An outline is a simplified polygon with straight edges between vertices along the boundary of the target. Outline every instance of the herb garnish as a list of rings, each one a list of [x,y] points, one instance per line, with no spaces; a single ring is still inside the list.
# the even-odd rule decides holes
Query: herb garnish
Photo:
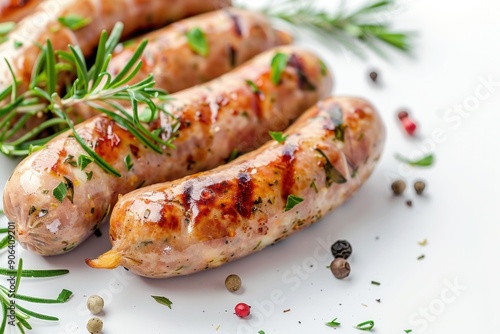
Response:
[[[325,323],[327,326],[332,327],[337,327],[341,325],[342,324],[336,321],[337,319],[338,318],[334,318],[332,321]]]
[[[271,64],[271,80],[274,85],[278,85],[280,83],[282,74],[284,71],[287,65],[288,60],[288,56],[286,54],[278,52],[275,55],[272,59]]]
[[[292,194],[290,194],[287,198],[287,200],[285,208],[285,212],[290,210],[298,204],[304,201],[304,199]]]
[[[407,333],[407,334],[412,332],[412,330],[411,329],[407,329],[403,331],[406,333]]]
[[[287,139],[288,135],[283,136],[283,133],[281,132],[277,132],[269,131],[269,135],[275,140],[279,143],[281,144],[282,143]]]
[[[236,159],[240,154],[238,150],[237,149],[233,149],[230,154],[228,158],[227,157],[227,162],[230,162]]]
[[[128,172],[129,171],[132,169],[132,168],[134,164],[133,165],[132,159],[129,153],[124,159],[124,162],[126,166]]]
[[[66,16],[58,18],[59,23],[65,27],[66,27],[74,31],[82,28],[86,26],[91,23],[91,19],[89,18],[85,18],[77,15],[73,15],[71,14]]]
[[[292,25],[308,28],[329,40],[333,39],[359,56],[363,56],[364,52],[359,44],[364,44],[380,55],[386,56],[380,45],[385,44],[404,52],[409,52],[411,48],[410,41],[410,34],[393,31],[386,17],[392,17],[388,15],[382,16],[383,12],[389,12],[394,4],[394,0],[386,0],[371,2],[351,12],[346,12],[342,7],[334,14],[315,7],[314,1],[296,0],[285,0],[278,2],[274,2],[263,10],[266,15],[278,18]]]
[[[323,166],[326,176],[326,186],[329,187],[334,183],[341,184],[347,182],[347,180],[333,165],[330,161],[329,159],[323,151],[319,149],[315,149],[326,161],[324,165]]]
[[[396,154],[395,156],[397,160],[398,160],[411,166],[426,167],[430,166],[434,163],[434,158],[433,154],[429,154],[419,159],[413,160],[406,158],[399,154]]]
[[[208,55],[209,51],[209,46],[206,37],[204,33],[200,28],[196,27],[187,32],[186,35],[188,42],[189,47],[195,52],[200,55],[205,57]]]
[[[15,49],[18,49],[23,46],[23,43],[19,41],[15,40],[13,43]]]
[[[381,285],[381,283],[376,281],[371,281],[371,284],[379,286]]]
[[[259,330],[258,334],[264,334],[266,333],[262,330]]]
[[[65,183],[64,182],[60,182],[56,188],[54,188],[52,193],[55,198],[60,202],[62,203],[67,194],[68,190]]]
[[[262,93],[254,82],[250,80],[246,80],[246,82],[249,86],[254,94],[258,94]]]
[[[354,328],[365,331],[369,331],[373,328],[375,324],[374,321],[370,320],[360,323],[354,327]]]
[[[21,333],[25,333],[25,329],[32,329],[32,326],[26,321],[31,317],[49,321],[55,321],[60,320],[56,317],[38,313],[25,308],[13,300],[14,299],[35,303],[49,304],[64,303],[68,301],[73,294],[70,290],[62,289],[57,298],[53,299],[41,298],[23,295],[17,293],[21,279],[21,277],[51,277],[64,275],[70,272],[67,270],[23,270],[23,261],[20,257],[17,270],[15,270],[0,268],[0,275],[15,277],[14,291],[9,290],[4,286],[0,284],[0,302],[2,305],[2,312],[3,320],[0,329],[0,333],[4,333],[7,322],[8,310],[15,302],[15,320],[9,321],[9,324],[16,325]]]
[[[154,296],[152,295],[151,297],[160,304],[167,306],[170,309],[172,309],[171,305],[174,303],[167,298],[162,296]]]
[[[84,170],[93,160],[89,157],[83,154],[79,156],[78,161],[78,165],[79,165],[81,170]]]
[[[0,102],[8,98],[10,102],[0,108],[0,152],[9,156],[23,156],[43,146],[52,138],[68,129],[72,129],[72,135],[88,155],[96,164],[107,172],[117,176],[122,175],[94,151],[90,144],[86,143],[76,130],[67,110],[78,104],[84,104],[102,113],[127,130],[143,144],[158,153],[162,152],[164,147],[173,148],[172,142],[178,127],[178,121],[163,108],[163,99],[168,95],[165,91],[155,88],[155,82],[152,75],[133,85],[127,84],[138,72],[142,65],[140,58],[148,41],[141,42],[130,59],[115,77],[106,71],[114,49],[118,43],[124,25],[118,22],[109,36],[103,31],[98,44],[94,66],[88,68],[83,54],[78,46],[69,46],[69,51],[54,51],[49,39],[35,64],[29,88],[25,93],[18,94],[17,85],[13,84],[0,93]],[[149,130],[139,119],[139,104],[144,104],[154,113],[159,109],[172,118],[172,126],[165,140],[160,130]],[[61,98],[55,90],[62,70],[72,69],[77,78],[69,88],[67,94]],[[17,131],[30,120],[46,113],[52,114],[47,119],[27,133],[19,138],[11,140]],[[38,138],[39,134],[51,129],[55,134],[45,138]],[[127,110],[117,102],[127,100],[131,103],[131,110]],[[12,70],[11,65],[7,62],[12,78],[12,82],[20,82]],[[14,124],[9,123],[14,119]]]
[[[13,30],[15,26],[15,22],[2,22],[4,23],[0,23],[0,37],[2,37],[6,35],[12,30]]]

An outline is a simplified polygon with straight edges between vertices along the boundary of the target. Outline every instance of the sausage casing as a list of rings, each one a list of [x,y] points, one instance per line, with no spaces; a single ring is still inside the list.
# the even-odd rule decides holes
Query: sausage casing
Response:
[[[127,194],[119,200],[111,215],[110,237],[113,249],[95,260],[86,260],[89,265],[96,268],[111,268],[121,265],[139,275],[158,278],[189,274],[205,269],[212,268],[262,249],[313,223],[352,196],[373,170],[382,150],[385,136],[384,128],[379,116],[369,103],[359,98],[340,97],[325,99],[310,109],[292,126],[285,132],[285,142],[271,141],[257,150],[241,157],[231,163],[212,170],[169,182],[150,186]]]
[[[132,84],[144,79],[151,73],[155,76],[156,86],[173,93],[213,79],[228,71],[260,53],[273,47],[291,43],[291,37],[285,33],[273,29],[269,21],[261,13],[231,8],[200,15],[174,23],[164,28],[140,37],[134,42],[127,42],[124,47],[116,52],[108,67],[108,71],[113,75],[119,72],[130,59],[141,40],[148,39],[148,44],[143,53],[142,57],[143,65],[141,69],[130,83]],[[205,36],[207,48],[207,55],[198,54],[191,48],[186,34],[198,28]]]
[[[33,10],[42,0],[0,0],[0,23],[7,22],[17,22],[26,16],[28,16]]]
[[[260,55],[229,73],[213,81],[172,95],[173,100],[164,107],[179,120],[180,128],[174,141],[175,149],[165,149],[164,154],[159,154],[141,144],[133,135],[104,115],[98,115],[76,126],[76,131],[96,152],[113,166],[123,176],[117,177],[105,172],[93,162],[82,168],[77,161],[86,154],[69,131],[49,142],[45,148],[32,154],[18,165],[6,185],[3,198],[5,215],[16,224],[16,235],[21,245],[42,255],[53,255],[63,253],[77,246],[96,229],[116,202],[118,195],[127,193],[142,186],[174,179],[223,164],[233,151],[247,152],[258,147],[267,140],[269,130],[282,131],[306,109],[331,93],[332,81],[330,74],[316,55],[301,48],[289,46],[273,49]],[[277,84],[271,81],[271,63],[277,52],[286,55],[288,61],[280,80]],[[164,113],[159,113],[158,118],[149,124],[150,130],[159,129],[168,133],[172,120]],[[66,196],[60,202],[53,191],[59,187],[67,188]],[[127,156],[130,161],[125,163]]]

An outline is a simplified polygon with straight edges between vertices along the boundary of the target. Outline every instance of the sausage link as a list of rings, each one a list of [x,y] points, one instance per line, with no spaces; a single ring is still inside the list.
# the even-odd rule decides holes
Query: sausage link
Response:
[[[29,15],[33,10],[42,0],[0,0],[0,23],[5,22],[18,22],[23,18]]]
[[[129,60],[141,40],[145,39],[149,41],[142,57],[143,66],[131,83],[135,83],[146,78],[151,72],[154,76],[157,86],[173,93],[213,79],[228,71],[260,53],[273,47],[291,43],[291,36],[273,29],[269,21],[260,13],[251,11],[232,9],[224,9],[177,22],[157,31],[138,38],[136,42],[129,43],[115,54],[108,67],[109,73],[114,74],[118,73]],[[208,49],[208,55],[199,55],[191,49],[185,34],[197,28],[205,35]]]
[[[214,268],[262,249],[317,221],[329,211],[340,205],[355,192],[371,173],[382,151],[384,140],[384,128],[379,116],[368,102],[357,98],[340,97],[326,99],[310,109],[285,133],[286,138],[284,142],[271,141],[259,149],[214,170],[186,177],[182,179],[140,189],[123,196],[118,202],[111,215],[110,237],[113,249],[94,260],[86,260],[90,266],[96,268],[112,268],[122,265],[138,275],[160,278],[189,274],[209,268]],[[295,206],[290,203],[294,195],[298,199]]]
[[[124,23],[123,35],[127,36],[142,30],[155,28],[179,19],[230,5],[231,0],[219,0],[215,1],[207,0],[44,0],[36,8],[33,13],[20,21],[8,36],[8,40],[0,45],[0,53],[2,60],[0,64],[0,92],[12,83],[12,79],[3,58],[7,59],[11,64],[16,75],[22,82],[18,90],[23,91],[28,85],[33,67],[40,52],[39,44],[44,44],[46,40],[50,39],[55,50],[65,50],[69,44],[79,46],[85,56],[90,56],[97,45],[102,30],[111,31],[116,22],[120,21]],[[80,29],[73,30],[60,24],[58,18],[74,15],[90,20],[89,24]]]
[[[53,140],[43,149],[34,153],[19,164],[8,181],[4,193],[4,211],[6,216],[16,224],[16,235],[21,245],[42,255],[53,255],[65,252],[79,244],[99,226],[118,199],[119,194],[127,193],[141,186],[171,180],[223,164],[234,150],[247,152],[263,144],[268,136],[267,131],[282,131],[305,110],[322,98],[330,94],[332,87],[332,78],[319,58],[309,51],[290,46],[269,50],[231,72],[213,81],[172,95],[172,99],[164,107],[179,120],[180,128],[174,141],[175,149],[165,149],[164,154],[158,154],[141,144],[136,138],[105,115],[99,115],[77,126],[78,133],[100,155],[122,174],[119,178],[106,173],[93,162],[83,169],[77,163],[81,156],[87,154],[69,132]],[[279,51],[289,60],[278,84],[271,82],[271,62]],[[150,130],[159,129],[168,133],[171,125],[170,117],[160,112],[157,120],[149,124]],[[58,186],[68,190],[61,203],[53,193]],[[127,155],[131,161],[123,163]]]

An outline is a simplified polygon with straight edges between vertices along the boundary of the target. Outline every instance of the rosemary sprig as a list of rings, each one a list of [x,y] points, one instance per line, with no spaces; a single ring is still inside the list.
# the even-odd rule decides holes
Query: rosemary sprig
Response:
[[[78,46],[69,45],[69,51],[55,51],[49,39],[44,46],[34,68],[28,90],[19,95],[17,87],[19,83],[9,63],[5,60],[11,74],[14,84],[0,92],[0,152],[9,156],[24,156],[42,147],[55,136],[69,129],[73,132],[73,136],[94,162],[106,171],[117,176],[121,176],[118,171],[94,151],[76,131],[71,110],[79,105],[83,104],[105,114],[131,133],[146,146],[161,154],[163,147],[173,147],[172,143],[177,127],[177,120],[165,111],[163,105],[168,93],[155,87],[155,81],[151,75],[145,79],[133,85],[127,84],[138,72],[142,65],[141,56],[147,44],[147,39],[140,43],[130,59],[118,74],[112,76],[107,70],[113,51],[120,40],[123,24],[117,23],[109,36],[103,31],[100,38],[94,63],[89,69],[86,60]],[[146,123],[152,122],[159,111],[166,113],[172,120],[172,128],[150,130]],[[14,137],[17,131],[27,124],[32,119],[40,119],[41,115],[47,117],[38,125],[19,138]],[[67,92],[64,96],[59,96],[60,84],[69,70],[77,78],[66,88]],[[128,100],[131,106],[130,111],[123,107],[120,103]],[[144,113],[152,116],[145,120]],[[2,104],[2,100],[8,100],[8,104]]]
[[[27,302],[47,304],[64,303],[68,301],[72,295],[71,291],[64,289],[61,291],[57,298],[53,299],[42,298],[23,295],[17,293],[21,279],[21,277],[50,277],[57,276],[70,272],[66,270],[23,270],[23,261],[21,257],[19,261],[17,270],[0,268],[0,274],[10,276],[15,279],[13,290],[9,290],[4,286],[0,284],[0,303],[2,306],[2,322],[0,326],[0,333],[4,333],[7,322],[15,324],[21,333],[25,333],[25,329],[31,330],[32,326],[28,323],[28,319],[32,317],[48,321],[55,321],[60,320],[56,317],[39,313],[28,309],[18,304],[17,300],[27,301]],[[8,314],[14,309],[14,320]],[[8,318],[12,319],[8,321]]]
[[[346,12],[342,4],[335,14],[315,7],[314,1],[306,0],[279,0],[273,1],[262,10],[266,15],[280,19],[294,26],[299,26],[308,28],[330,39],[333,37],[337,42],[351,49],[360,56],[364,54],[357,44],[362,43],[366,45],[374,51],[384,56],[383,50],[379,48],[379,43],[389,45],[403,52],[409,52],[411,48],[409,37],[409,33],[398,32],[392,30],[387,19],[382,18],[381,13],[389,11],[394,4],[394,0],[385,0],[370,2],[356,10],[350,12]]]

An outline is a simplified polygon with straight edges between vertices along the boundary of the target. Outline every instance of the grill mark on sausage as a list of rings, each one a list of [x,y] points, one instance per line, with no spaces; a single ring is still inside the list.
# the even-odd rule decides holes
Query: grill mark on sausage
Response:
[[[192,201],[192,195],[193,187],[192,183],[187,183],[185,188],[183,190],[181,197],[182,204],[185,211],[185,212],[189,211]]]
[[[316,88],[309,80],[304,70],[304,64],[303,59],[299,57],[295,54],[292,54],[289,58],[288,63],[291,67],[295,68],[297,72],[298,80],[299,87],[301,90],[312,91],[316,90]]]
[[[241,216],[245,218],[249,218],[251,216],[252,210],[254,204],[253,197],[254,184],[252,179],[249,173],[245,172],[240,172],[238,175],[238,191],[236,195],[236,207]]]
[[[176,215],[176,212],[168,205],[164,205],[161,210],[161,217],[157,224],[160,228],[168,230],[172,232],[176,231],[176,230],[180,229],[180,219],[178,215]]]
[[[295,174],[294,163],[294,154],[297,147],[287,144],[285,144],[283,148],[283,152],[280,163],[282,168],[282,181],[281,185],[282,189],[281,188],[282,199],[286,202],[289,195],[292,194],[291,190],[295,183],[294,174]]]
[[[223,11],[226,13],[233,22],[234,24],[234,30],[236,34],[238,37],[242,37],[242,29],[240,20],[239,16],[232,12],[232,11],[227,10]]]

